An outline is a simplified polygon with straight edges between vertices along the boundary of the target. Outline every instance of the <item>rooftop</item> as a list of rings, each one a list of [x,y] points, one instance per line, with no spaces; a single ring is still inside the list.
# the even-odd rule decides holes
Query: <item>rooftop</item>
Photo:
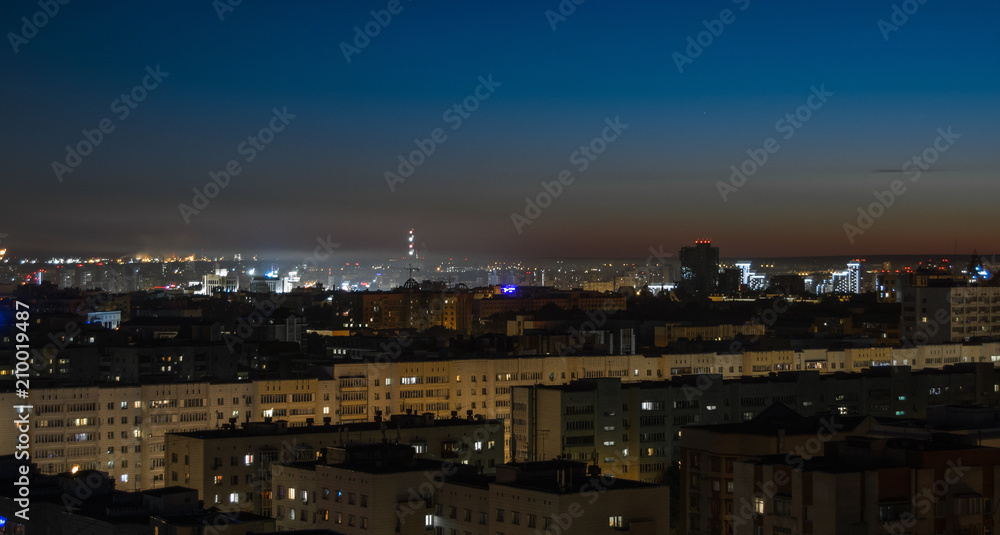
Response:
[[[378,422],[353,422],[349,424],[326,424],[289,427],[284,419],[271,422],[252,422],[246,427],[171,433],[167,434],[198,439],[233,439],[264,436],[309,435],[328,433],[344,433],[348,439],[352,433],[360,431],[378,431],[384,428],[387,432],[398,429],[462,427],[473,426],[480,427],[488,423],[498,424],[498,420],[490,419],[435,419],[420,415],[393,415],[388,421]]]

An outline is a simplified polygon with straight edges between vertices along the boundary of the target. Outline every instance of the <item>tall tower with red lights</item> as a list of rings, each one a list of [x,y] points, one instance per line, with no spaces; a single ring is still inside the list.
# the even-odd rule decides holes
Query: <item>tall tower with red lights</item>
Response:
[[[415,260],[420,259],[415,245],[415,240],[414,229],[410,228],[408,235],[408,258],[411,260]]]

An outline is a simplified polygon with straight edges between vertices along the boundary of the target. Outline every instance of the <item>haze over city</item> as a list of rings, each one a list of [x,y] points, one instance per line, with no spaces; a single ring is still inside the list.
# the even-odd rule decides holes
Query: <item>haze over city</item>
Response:
[[[294,5],[202,2],[164,5],[105,2],[98,5],[67,4],[29,39],[8,38],[13,52],[0,56],[4,123],[0,163],[6,202],[0,225],[10,255],[151,255],[249,252],[290,257],[311,250],[316,237],[330,235],[350,254],[394,255],[401,232],[418,227],[429,254],[492,257],[637,257],[662,243],[669,250],[708,237],[732,257],[953,253],[1000,249],[996,235],[985,232],[997,192],[994,126],[1000,117],[994,56],[1000,38],[993,29],[997,4],[925,2],[900,25],[890,4],[866,2],[737,2],[700,4],[569,2],[573,10],[527,2],[403,3],[373,38],[357,34],[384,5],[307,2]],[[845,229],[897,178],[908,188],[853,243]],[[233,159],[241,170],[200,213],[185,219],[181,208]],[[512,222],[564,169],[573,172],[573,181],[527,226]],[[720,186],[771,137],[779,147],[736,191],[720,194]],[[402,183],[386,178],[437,128],[447,136]],[[902,166],[933,146],[940,127],[958,135],[916,181]],[[582,171],[578,151],[601,135],[607,118],[628,126]],[[258,151],[251,162],[246,141],[268,125],[276,108],[294,116]],[[112,129],[76,167],[70,153],[104,118]],[[5,30],[27,36],[21,16],[31,17],[35,2],[8,3]],[[830,94],[803,121],[785,118],[809,103],[814,88]],[[145,80],[151,87],[129,106],[120,98]],[[483,78],[493,85],[475,94]],[[147,68],[163,73],[150,80]]]

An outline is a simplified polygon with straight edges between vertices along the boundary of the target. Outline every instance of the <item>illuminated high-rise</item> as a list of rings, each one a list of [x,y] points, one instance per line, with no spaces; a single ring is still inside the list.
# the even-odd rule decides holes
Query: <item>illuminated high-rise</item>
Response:
[[[847,264],[848,268],[848,279],[849,291],[850,293],[859,294],[861,293],[861,272],[860,267],[861,265],[859,261],[853,261]]]
[[[751,270],[751,261],[742,261],[735,264],[738,269],[739,269],[740,273],[741,280],[740,284],[744,285],[748,285],[750,278],[753,274]]]

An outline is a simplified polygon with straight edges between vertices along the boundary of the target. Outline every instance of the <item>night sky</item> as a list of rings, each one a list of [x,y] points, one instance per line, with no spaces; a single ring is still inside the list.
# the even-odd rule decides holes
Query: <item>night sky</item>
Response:
[[[1000,250],[997,231],[998,165],[1000,6],[997,2],[897,1],[888,1],[583,1],[496,1],[250,2],[221,11],[226,2],[70,2],[44,18],[37,1],[5,1],[0,11],[5,49],[0,50],[0,177],[0,247],[12,254],[296,254],[314,249],[316,238],[330,236],[344,254],[400,255],[412,226],[426,254],[511,258],[554,257],[646,257],[651,246],[671,250],[710,237],[726,257],[945,253]],[[198,214],[183,216],[181,207],[233,159],[241,171]],[[547,200],[541,182],[557,182],[563,170],[568,183],[551,203],[517,225],[511,214],[525,216],[526,198]],[[858,213],[898,179],[906,187],[862,229]],[[416,147],[415,138],[433,149],[403,182],[387,178]],[[749,159],[748,151],[769,158],[737,188],[729,189],[731,169]],[[111,129],[81,162],[66,153],[103,125]],[[261,151],[242,144],[269,125],[276,127]],[[935,161],[917,176],[911,159],[926,154]],[[355,48],[356,27],[378,34]],[[798,110],[809,117],[792,128],[784,117]],[[579,152],[581,145],[605,149],[591,160]],[[145,99],[128,108],[119,98],[130,92]],[[615,134],[605,127],[616,118],[628,127]],[[849,237],[845,222],[864,231]],[[23,28],[33,16],[45,26]],[[948,128],[959,137],[939,138]],[[275,119],[274,109],[293,115]]]

